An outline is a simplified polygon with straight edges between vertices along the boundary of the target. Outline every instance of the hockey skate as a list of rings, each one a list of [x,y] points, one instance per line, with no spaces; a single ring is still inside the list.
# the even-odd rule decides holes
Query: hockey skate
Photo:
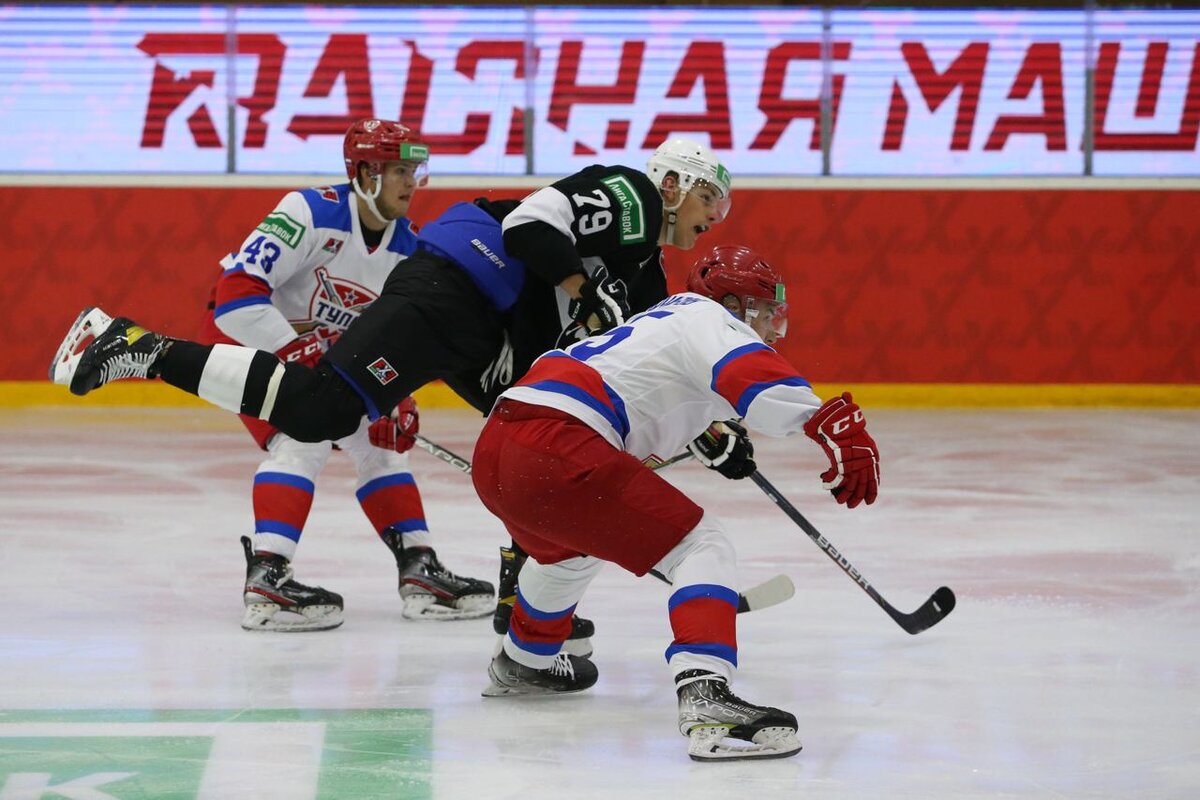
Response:
[[[780,758],[797,754],[802,748],[797,736],[797,721],[793,714],[774,708],[754,705],[734,696],[723,677],[703,670],[687,670],[676,677],[676,689],[678,697],[679,729],[689,740],[688,754],[693,760],[704,761]]]
[[[450,572],[440,563],[434,550],[428,547],[404,548],[401,533],[389,530],[381,535],[385,543],[394,553],[399,571],[399,593],[403,601],[402,615],[409,619],[453,620],[485,617],[491,611],[494,600],[494,586],[486,581],[458,576]]]
[[[73,394],[82,396],[111,381],[126,378],[151,378],[157,376],[153,371],[154,363],[169,340],[136,325],[129,318],[120,317],[113,319],[95,306],[82,311],[61,344],[49,371],[49,377],[54,383],[68,386]]]
[[[493,658],[487,671],[492,682],[481,692],[483,697],[493,697],[523,695],[555,695],[579,692],[589,688],[596,683],[599,674],[596,666],[587,658],[560,653],[549,668],[539,669],[523,665],[513,659],[502,649]]]
[[[498,597],[493,616],[493,627],[498,636],[495,653],[498,653],[508,632],[511,617],[516,598],[517,577],[520,570],[528,556],[517,548],[512,548],[500,546],[501,562]],[[560,652],[576,656],[589,657],[593,652],[591,638],[594,634],[594,625],[590,619],[573,616],[571,633],[563,645]]]
[[[331,629],[342,625],[343,598],[339,595],[321,588],[305,586],[292,579],[293,571],[287,559],[273,554],[254,554],[250,537],[241,537],[247,561],[247,574],[244,592],[245,610],[241,626],[247,630],[292,631],[311,631]]]

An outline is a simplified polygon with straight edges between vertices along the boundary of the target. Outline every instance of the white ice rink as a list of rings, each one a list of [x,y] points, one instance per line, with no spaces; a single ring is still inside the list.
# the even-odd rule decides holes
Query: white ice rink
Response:
[[[799,589],[787,604],[739,617],[739,695],[795,712],[805,750],[793,759],[704,765],[690,761],[675,725],[675,701],[662,653],[669,642],[665,586],[609,568],[578,608],[596,621],[597,686],[580,696],[534,700],[480,698],[493,641],[489,620],[425,624],[401,620],[392,555],[375,538],[354,500],[350,461],[336,455],[323,479],[297,560],[297,578],[344,594],[346,624],[330,633],[254,634],[239,629],[244,564],[237,536],[251,529],[250,480],[260,455],[230,415],[205,409],[111,409],[83,405],[0,412],[0,798],[435,798],[553,800],[584,798],[1200,798],[1200,411],[872,411],[867,414],[883,455],[880,501],[850,512],[823,496],[816,477],[824,458],[808,440],[758,441],[760,468],[896,607],[912,611],[943,583],[956,591],[959,608],[937,627],[915,637],[902,632],[749,481],[733,483],[690,463],[671,468],[670,477],[726,522],[738,549],[745,586],[785,572]],[[453,570],[495,581],[502,530],[476,500],[467,477],[419,450],[411,456],[443,561]],[[468,456],[481,420],[465,412],[425,411],[423,433]]]

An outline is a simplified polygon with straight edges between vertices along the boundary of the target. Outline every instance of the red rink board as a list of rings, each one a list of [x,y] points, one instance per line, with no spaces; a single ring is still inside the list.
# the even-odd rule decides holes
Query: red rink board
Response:
[[[703,238],[701,247],[740,242],[756,247],[786,274],[792,311],[790,332],[780,348],[812,381],[977,383],[1200,383],[1200,192],[1096,189],[838,189],[738,189],[730,219]],[[63,332],[83,306],[97,304],[174,335],[195,335],[222,254],[236,247],[284,194],[279,188],[0,187],[6,250],[0,380],[42,380]],[[454,189],[424,189],[412,214],[419,223],[455,202],[484,192]],[[672,285],[680,288],[693,254],[668,251]],[[492,197],[521,197],[525,189],[497,189]]]

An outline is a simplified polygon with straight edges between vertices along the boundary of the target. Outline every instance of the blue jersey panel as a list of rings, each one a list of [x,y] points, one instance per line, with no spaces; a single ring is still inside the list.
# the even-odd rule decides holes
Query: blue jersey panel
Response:
[[[350,183],[330,187],[310,188],[299,191],[311,210],[314,227],[340,230],[349,233],[351,229],[351,214],[348,200],[351,190]]]
[[[425,226],[418,236],[418,246],[450,259],[467,273],[498,310],[506,312],[515,302],[524,282],[525,266],[522,262],[506,253],[504,249],[501,224],[485,211],[472,203],[461,202],[453,205],[437,219]]]
[[[396,229],[386,249],[406,257],[411,256],[416,249],[418,236],[413,231],[411,222],[406,216],[396,220]]]

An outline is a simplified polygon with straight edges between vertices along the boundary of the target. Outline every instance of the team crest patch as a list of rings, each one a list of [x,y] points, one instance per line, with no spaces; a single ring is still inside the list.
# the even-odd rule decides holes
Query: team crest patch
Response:
[[[379,381],[381,385],[386,385],[398,377],[398,373],[385,358],[381,357],[376,360],[367,366],[367,370]]]
[[[322,250],[336,255],[340,250],[343,244],[342,240],[332,237],[330,237],[324,245]]]

